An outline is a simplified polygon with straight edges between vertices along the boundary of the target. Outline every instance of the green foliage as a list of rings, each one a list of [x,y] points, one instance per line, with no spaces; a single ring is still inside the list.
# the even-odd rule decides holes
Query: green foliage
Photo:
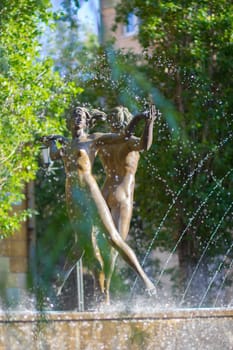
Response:
[[[167,99],[171,101],[179,113],[178,125],[181,131],[179,134],[187,137],[172,138],[173,131],[167,127],[165,110],[162,118],[158,121],[155,136],[155,144],[151,151],[146,154],[137,175],[138,183],[136,198],[140,215],[147,224],[144,230],[149,240],[156,237],[156,244],[172,249],[183,234],[182,244],[177,245],[181,267],[185,270],[184,274],[188,279],[189,266],[195,266],[213,231],[217,226],[232,201],[232,130],[232,96],[233,76],[231,59],[233,51],[233,5],[226,0],[216,1],[154,1],[128,0],[120,2],[117,7],[118,15],[117,20],[126,22],[128,12],[134,12],[140,19],[140,24],[138,37],[145,52],[144,59],[144,72],[152,86],[157,86]],[[232,210],[225,218],[213,243],[207,253],[211,256],[225,252],[232,239],[231,228]]]
[[[20,222],[25,219],[31,212],[11,209],[25,198],[24,189],[25,184],[35,178],[37,167],[37,157],[40,151],[40,146],[37,141],[39,136],[52,133],[62,133],[65,124],[62,115],[65,109],[70,103],[71,98],[81,91],[73,84],[64,84],[58,73],[54,73],[52,69],[52,61],[48,59],[42,62],[39,59],[38,49],[39,51],[38,36],[40,32],[40,25],[42,21],[46,22],[51,18],[47,8],[50,2],[46,0],[36,1],[32,0],[8,1],[3,0],[0,6],[1,18],[0,25],[1,37],[0,60],[1,69],[0,80],[1,87],[0,96],[1,113],[0,126],[0,138],[1,142],[0,155],[0,190],[0,233],[2,237],[12,233],[19,228]]]

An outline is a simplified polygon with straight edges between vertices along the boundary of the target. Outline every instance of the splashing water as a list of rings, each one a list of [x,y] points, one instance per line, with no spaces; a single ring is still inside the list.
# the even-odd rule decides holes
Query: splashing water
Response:
[[[202,254],[195,268],[184,292],[180,302],[180,306],[182,304],[187,293],[189,289],[195,275],[205,254],[214,238],[219,229],[225,218],[233,207],[233,203],[231,203],[224,213],[224,214],[221,219],[217,225],[210,238],[205,248],[202,253]]]
[[[156,231],[151,241],[144,257],[141,264],[143,267],[154,245],[154,243],[166,220],[171,211],[179,198],[181,194],[187,185],[192,179],[196,172],[198,172],[203,166],[206,161],[216,152],[220,149],[232,138],[233,134],[232,132],[230,132],[227,137],[220,141],[219,144],[214,147],[212,151],[211,151],[200,161],[196,167],[188,176],[186,180],[179,191],[177,192],[169,206]],[[131,297],[129,298],[132,298],[134,290],[136,286],[138,279],[138,277],[136,277],[132,287],[131,290]],[[165,269],[164,269],[160,275],[159,280],[156,284],[157,286],[163,274]],[[166,264],[166,268],[173,254],[173,251],[169,257],[169,261]],[[181,239],[180,239],[177,245],[178,245]],[[198,212],[199,212],[201,208],[200,208]]]
[[[208,293],[216,278],[218,274],[223,266],[225,262],[228,257],[229,254],[233,247],[233,242],[227,251],[224,257],[224,258],[219,265],[215,272],[215,273],[212,278],[202,298],[198,306],[200,308],[202,305]]]
[[[233,170],[233,168],[226,173],[214,187],[210,192],[208,195],[202,202],[199,206],[194,214],[189,221],[189,222],[186,227],[181,234],[178,240],[168,258],[166,261],[162,270],[157,281],[156,286],[159,283],[171,259],[179,244],[183,238],[188,229],[191,225],[193,221],[202,208],[208,201],[215,191],[224,180]]]
[[[213,306],[216,307],[217,302],[219,298],[224,285],[226,281],[228,276],[232,270],[233,264],[233,258],[226,273],[218,290],[215,301],[214,300]],[[231,305],[231,304],[232,303],[228,304]]]
[[[232,306],[233,302],[233,298],[232,298],[228,306],[226,307],[229,308],[233,306],[233,304]]]

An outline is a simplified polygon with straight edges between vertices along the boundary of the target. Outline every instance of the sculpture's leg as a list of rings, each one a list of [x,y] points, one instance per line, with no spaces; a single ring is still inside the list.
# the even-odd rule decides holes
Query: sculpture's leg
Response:
[[[116,260],[119,254],[117,250],[113,248],[111,248],[110,255],[110,268],[108,273],[106,277],[106,294],[109,304],[110,302],[110,288],[112,276],[115,268]]]
[[[116,230],[113,230],[109,235],[108,239],[109,239],[110,244],[116,249],[123,258],[138,274],[142,279],[144,281],[145,285],[148,290],[154,290],[155,288],[154,284],[153,284],[143,270],[135,254],[131,248],[125,243],[119,234]]]
[[[95,271],[95,277],[98,281],[98,285],[102,294],[105,294],[105,280],[104,267],[104,263],[100,250],[98,246],[97,239],[97,229],[94,225],[92,231],[92,243],[94,255],[97,260],[99,263],[100,268],[98,268],[98,271]]]
[[[114,208],[113,206],[110,208],[112,217],[115,225],[117,229],[124,241],[126,240],[129,231],[131,216],[132,218],[132,200],[130,201],[122,201],[119,205],[119,202]],[[112,276],[114,271],[117,258],[119,254],[117,250],[113,248],[111,248],[110,255],[110,268],[106,278],[106,293],[109,294]]]
[[[143,270],[135,254],[131,248],[126,244],[116,229],[111,214],[107,205],[104,199],[96,182],[92,176],[87,176],[85,179],[89,187],[91,194],[96,206],[98,214],[105,229],[106,237],[111,245],[115,248],[126,262],[137,272],[144,282],[147,289],[150,290],[155,289],[154,285],[147,276]]]

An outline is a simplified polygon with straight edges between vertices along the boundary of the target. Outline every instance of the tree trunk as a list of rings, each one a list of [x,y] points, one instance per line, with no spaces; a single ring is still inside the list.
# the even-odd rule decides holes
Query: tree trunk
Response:
[[[194,307],[198,305],[208,285],[208,265],[206,259],[204,259],[200,262],[197,256],[197,252],[195,248],[195,238],[190,238],[186,236],[181,242],[178,247],[178,252],[180,279],[180,284],[181,298],[185,291],[185,296],[184,301],[190,305]]]

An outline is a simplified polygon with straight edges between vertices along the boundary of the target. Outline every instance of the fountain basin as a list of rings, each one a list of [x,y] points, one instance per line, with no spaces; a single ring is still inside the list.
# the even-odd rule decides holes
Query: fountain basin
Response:
[[[178,350],[203,349],[208,350],[233,349],[233,309],[189,309],[177,310],[162,310],[151,312],[125,313],[85,312],[81,313],[75,312],[16,312],[0,313],[0,350],[18,350],[22,349],[31,350],[39,349],[80,350],[118,350],[140,350],[171,349]]]

